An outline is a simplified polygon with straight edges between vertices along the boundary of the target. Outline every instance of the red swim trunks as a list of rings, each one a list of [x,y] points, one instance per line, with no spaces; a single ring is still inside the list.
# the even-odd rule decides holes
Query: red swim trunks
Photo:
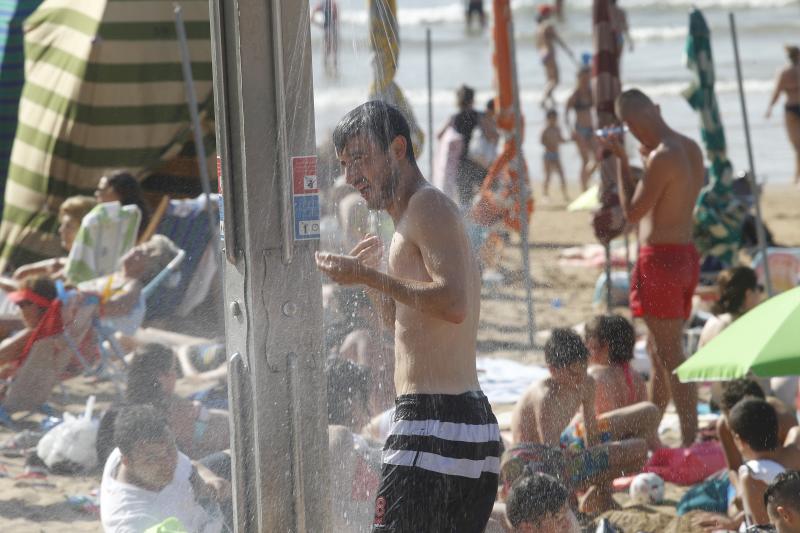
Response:
[[[661,319],[689,319],[692,306],[692,297],[699,280],[699,255],[693,243],[686,244],[661,244],[641,247],[632,275],[630,297],[630,307],[634,317],[648,316]]]

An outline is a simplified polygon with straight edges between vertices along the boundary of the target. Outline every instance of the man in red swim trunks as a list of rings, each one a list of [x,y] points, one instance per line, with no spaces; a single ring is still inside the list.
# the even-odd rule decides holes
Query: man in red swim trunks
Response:
[[[618,182],[620,199],[627,221],[632,224],[639,224],[640,252],[631,283],[630,304],[633,317],[643,317],[649,331],[653,369],[649,392],[650,398],[663,412],[672,396],[680,419],[683,444],[687,446],[694,442],[697,430],[697,394],[694,384],[682,384],[672,372],[684,361],[682,330],[691,310],[691,301],[699,276],[699,257],[692,241],[693,210],[704,179],[703,153],[695,142],[671,129],[662,118],[659,108],[641,91],[633,89],[622,93],[615,103],[617,115],[639,141],[645,168],[644,178],[638,184],[634,182],[626,153],[619,137],[610,137],[604,144],[620,159]]]

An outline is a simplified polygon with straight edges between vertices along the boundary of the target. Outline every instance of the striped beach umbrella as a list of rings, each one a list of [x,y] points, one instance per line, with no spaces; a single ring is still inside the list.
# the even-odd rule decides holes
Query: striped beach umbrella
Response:
[[[19,99],[24,81],[24,62],[22,24],[25,18],[35,10],[42,0],[0,0],[0,212],[2,212],[2,199],[8,168],[8,163],[16,129]]]
[[[593,88],[598,127],[605,127],[618,123],[613,104],[621,91],[619,68],[619,39],[612,23],[610,0],[594,0],[592,11],[594,55],[592,65]],[[616,159],[609,153],[604,153],[600,162],[600,172],[601,178],[599,194],[600,207],[595,213],[593,219],[593,227],[596,237],[605,244],[623,232],[625,221],[619,201],[616,182],[617,166]]]
[[[692,83],[684,93],[685,98],[700,117],[701,134],[709,164],[709,184],[703,188],[698,198],[694,215],[694,241],[702,256],[715,258],[721,266],[730,266],[733,262],[740,245],[742,223],[746,214],[746,208],[737,198],[732,191],[733,170],[726,153],[726,140],[714,88],[715,75],[709,28],[701,11],[695,8],[689,14],[689,31],[686,44],[686,64],[693,74]]]
[[[125,168],[140,176],[176,157],[192,135],[184,89],[180,55],[174,23],[173,3],[162,0],[46,0],[24,22],[24,45],[26,76],[19,107],[19,119],[11,155],[0,236],[0,270],[61,252],[56,232],[58,207],[65,198],[77,194],[91,194],[101,176],[110,169]],[[213,105],[208,1],[204,0],[182,0],[196,92],[204,115]]]
[[[369,13],[370,41],[373,53],[373,79],[369,92],[369,100],[380,100],[396,107],[400,110],[408,122],[411,130],[411,137],[415,155],[418,156],[422,152],[425,136],[416,121],[412,110],[399,86],[394,81],[398,67],[400,47],[399,38],[399,28],[397,18],[396,0],[369,0]]]

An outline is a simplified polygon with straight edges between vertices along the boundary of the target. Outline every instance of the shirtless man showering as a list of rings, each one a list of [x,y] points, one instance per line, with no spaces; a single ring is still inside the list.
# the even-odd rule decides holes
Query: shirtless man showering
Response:
[[[624,122],[639,142],[645,166],[645,175],[638,184],[634,182],[627,155],[620,138],[615,135],[600,142],[619,158],[618,186],[621,205],[628,223],[639,224],[640,251],[631,279],[630,305],[633,316],[643,318],[649,331],[653,368],[649,399],[664,412],[671,396],[679,416],[683,445],[688,446],[694,442],[697,430],[697,393],[694,384],[682,384],[673,372],[684,360],[682,337],[683,327],[691,312],[692,299],[699,277],[699,256],[692,241],[693,211],[704,177],[703,153],[695,142],[670,128],[663,119],[659,107],[638,89],[624,91],[617,99],[615,105],[617,117]]]
[[[457,205],[427,182],[417,166],[412,149],[408,124],[396,108],[375,100],[355,108],[340,121],[332,138],[347,181],[359,191],[370,209],[385,209],[396,225],[389,252],[387,273],[377,268],[382,247],[378,237],[368,235],[347,255],[317,253],[317,267],[337,284],[363,284],[377,305],[385,324],[395,331],[395,385],[398,396],[391,431],[384,448],[381,483],[376,498],[373,532],[409,532],[434,531],[482,532],[490,516],[498,484],[500,440],[497,422],[479,386],[476,369],[476,338],[480,306],[480,275]]]

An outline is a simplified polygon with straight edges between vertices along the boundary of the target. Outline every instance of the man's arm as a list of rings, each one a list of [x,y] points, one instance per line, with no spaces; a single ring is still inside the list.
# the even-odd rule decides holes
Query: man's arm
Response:
[[[523,395],[515,406],[512,415],[511,424],[512,440],[514,444],[523,443],[539,443],[540,439],[539,435],[536,431],[536,400],[533,392],[529,389],[523,393]]]
[[[600,443],[600,437],[597,426],[595,407],[595,399],[596,385],[594,380],[591,376],[587,375],[582,388],[583,395],[582,402],[583,417],[586,434],[585,438],[587,448]]]
[[[561,401],[550,389],[544,396],[535,414],[539,440],[541,444],[558,448],[560,444],[561,435],[565,428],[558,423],[559,416],[553,416],[553,413],[562,410]]]
[[[781,93],[784,89],[785,83],[785,77],[783,72],[780,72],[777,77],[771,98],[770,99],[767,110],[765,114],[765,118],[770,118],[772,109],[777,102],[779,98]]]
[[[336,282],[344,284],[363,284],[398,302],[440,319],[455,323],[462,323],[467,313],[466,287],[467,283],[467,270],[462,267],[470,261],[468,246],[463,239],[453,238],[451,229],[463,227],[459,217],[446,202],[446,198],[432,188],[426,188],[416,193],[407,208],[406,217],[408,229],[405,237],[418,247],[430,281],[418,281],[398,278],[367,266],[356,257],[322,253],[317,255],[317,266]]]
[[[627,155],[619,139],[610,138],[603,141],[604,146],[612,151],[619,159],[619,166],[617,179],[619,196],[622,209],[628,223],[636,224],[654,208],[663,193],[673,165],[668,153],[661,151],[656,151],[650,156],[644,178],[639,182],[638,187],[634,179]]]

